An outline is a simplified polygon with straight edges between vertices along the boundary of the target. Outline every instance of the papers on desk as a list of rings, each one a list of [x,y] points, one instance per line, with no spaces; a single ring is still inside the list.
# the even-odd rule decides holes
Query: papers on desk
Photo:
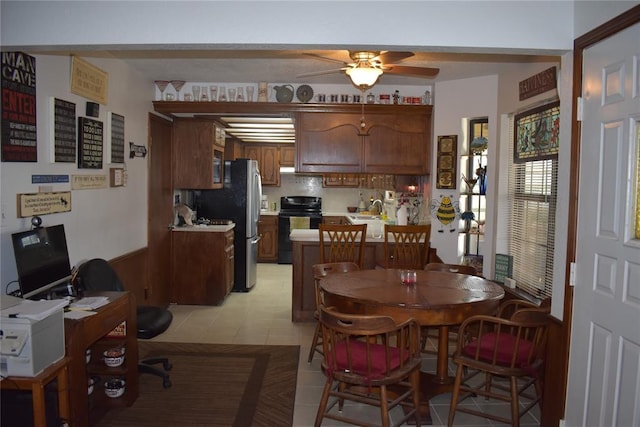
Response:
[[[91,316],[96,314],[98,313],[94,311],[84,310],[69,310],[64,313],[64,318],[76,320]]]
[[[62,309],[70,303],[67,299],[60,299],[58,300],[43,300],[39,301],[25,300],[17,304],[5,309],[3,309],[1,313],[2,317],[25,318],[33,320],[42,320],[48,317],[57,311]]]
[[[74,302],[69,306],[70,310],[94,310],[109,303],[109,298],[105,296],[97,296],[95,297],[84,297]]]

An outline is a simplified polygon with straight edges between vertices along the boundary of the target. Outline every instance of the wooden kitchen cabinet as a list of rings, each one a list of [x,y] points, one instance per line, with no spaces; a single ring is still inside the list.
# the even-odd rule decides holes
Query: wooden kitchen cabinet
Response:
[[[176,189],[213,189],[222,188],[223,184],[225,131],[214,122],[210,120],[198,119],[175,119],[173,126],[172,157],[173,161],[173,184]]]
[[[293,167],[295,166],[295,162],[296,150],[295,145],[287,146],[280,146],[280,160],[281,158],[280,166]]]
[[[361,126],[363,117],[360,112],[300,112],[297,124],[297,146],[298,172],[319,173],[327,172],[342,173],[354,173],[424,175],[429,174],[430,166],[429,156],[431,145],[431,111],[430,106],[417,107],[413,106],[385,106],[386,108],[368,108],[364,115],[364,127]]]
[[[260,236],[260,240],[258,243],[258,262],[276,263],[278,260],[278,215],[261,215],[258,225],[258,235]]]
[[[220,305],[233,288],[234,280],[234,231],[232,229],[225,232],[201,231],[172,231],[172,302],[180,304],[211,305]]]
[[[323,187],[345,187],[356,188],[367,187],[367,176],[359,174],[323,174]]]
[[[262,180],[262,185],[273,186],[280,186],[280,148],[276,145],[259,145],[249,144],[245,146],[245,156],[250,159],[257,160]]]

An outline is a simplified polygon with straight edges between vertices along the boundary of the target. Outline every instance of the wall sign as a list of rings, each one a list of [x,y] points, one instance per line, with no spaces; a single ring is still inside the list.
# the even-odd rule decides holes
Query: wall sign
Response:
[[[71,211],[71,192],[49,192],[46,193],[18,194],[18,217],[23,218],[27,217]]]
[[[495,254],[495,281],[500,283],[504,283],[506,277],[512,277],[513,257],[508,255],[502,254]]]
[[[108,74],[99,68],[88,62],[78,57],[73,56],[71,66],[71,83],[70,90],[71,92],[102,104],[107,104],[108,82]]]
[[[74,163],[76,160],[76,139],[77,135],[76,128],[76,104],[71,102],[51,97],[52,103],[53,118],[52,122],[53,128],[52,133],[54,137],[53,162],[61,162]]]
[[[556,67],[552,67],[531,77],[519,82],[519,100],[521,101],[530,98],[534,96],[556,88],[557,84]]]
[[[79,124],[78,129],[78,167],[88,169],[101,169],[103,160],[103,123],[96,120],[84,117],[78,117]]]
[[[110,146],[109,155],[110,163],[124,163],[125,155],[125,120],[124,116],[110,112],[107,117],[110,134]]]
[[[72,190],[79,190],[90,189],[107,188],[107,180],[106,175],[102,174],[97,174],[93,175],[72,175]]]
[[[69,175],[32,175],[31,183],[34,184],[62,183],[69,183]]]
[[[1,158],[2,162],[37,162],[36,101],[36,58],[21,52],[1,52],[1,75],[0,79],[1,93]]]

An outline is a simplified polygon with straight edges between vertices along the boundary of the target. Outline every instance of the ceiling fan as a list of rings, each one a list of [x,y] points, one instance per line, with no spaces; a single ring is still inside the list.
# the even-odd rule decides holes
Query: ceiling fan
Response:
[[[312,53],[305,53],[306,55],[333,62],[339,63],[344,66],[338,69],[313,72],[299,75],[296,77],[307,77],[344,71],[350,78],[353,84],[364,91],[372,87],[383,73],[428,78],[433,78],[439,73],[439,69],[435,68],[408,66],[393,64],[413,56],[414,52],[388,51],[353,51],[349,50],[349,55],[353,62],[349,63],[336,59],[322,56]]]

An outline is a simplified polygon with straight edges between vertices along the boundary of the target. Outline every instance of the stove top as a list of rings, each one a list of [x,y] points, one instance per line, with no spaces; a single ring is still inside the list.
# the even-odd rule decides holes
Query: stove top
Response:
[[[228,219],[211,219],[201,218],[194,222],[198,225],[229,225],[233,223],[233,221]]]

